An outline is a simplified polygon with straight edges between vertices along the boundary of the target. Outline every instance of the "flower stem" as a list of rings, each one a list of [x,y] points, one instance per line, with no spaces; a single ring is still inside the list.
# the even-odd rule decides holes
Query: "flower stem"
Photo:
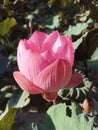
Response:
[[[56,100],[53,100],[53,105],[56,105]]]

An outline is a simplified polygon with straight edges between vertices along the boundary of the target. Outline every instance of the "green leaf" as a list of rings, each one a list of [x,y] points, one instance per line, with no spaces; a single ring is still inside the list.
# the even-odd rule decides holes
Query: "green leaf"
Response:
[[[96,50],[98,46],[98,28],[94,29],[93,29],[89,31],[87,35],[83,40],[76,50],[75,52],[75,56],[76,60],[86,60],[90,58],[91,58],[91,57],[94,53]]]
[[[61,8],[65,8],[68,4],[74,2],[71,0],[49,0],[48,2],[48,6],[51,8],[53,6]]]
[[[67,116],[67,112],[66,109],[67,111],[67,106],[64,104],[59,104],[55,106],[52,106],[47,112],[47,114],[51,117],[51,121],[52,120],[55,127],[55,130],[62,130],[66,129],[67,130],[92,130],[93,124],[93,118],[90,118],[85,115],[85,113],[79,113],[78,110],[79,109],[75,103],[71,103],[73,104],[70,106],[69,105],[69,109],[71,112],[71,117],[69,116]]]
[[[21,129],[26,130],[92,130],[94,121],[94,118],[93,117],[89,117],[84,113],[82,113],[81,109],[79,107],[76,103],[72,102],[71,105],[66,105],[65,103],[61,103],[57,105],[51,106],[48,110],[46,114],[42,117],[43,118],[39,120],[41,121],[37,121],[36,119],[36,122],[26,123],[17,128],[17,130],[23,130]]]
[[[98,127],[94,127],[93,130],[98,130]]]
[[[54,125],[53,127],[52,121],[49,121],[52,119],[49,119],[45,118],[46,121],[40,121],[43,123],[37,123],[39,124],[33,123],[28,123],[23,125],[19,127],[20,128],[16,130],[55,130]],[[14,130],[13,128],[12,130]]]
[[[89,10],[84,13],[80,14],[76,14],[75,19],[80,22],[86,22],[87,19],[90,14],[90,11]]]
[[[3,36],[7,34],[11,28],[17,24],[15,19],[13,18],[8,18],[4,20],[5,21],[0,22],[0,35]]]
[[[50,116],[44,113],[28,113],[26,117],[26,114],[23,119],[26,119],[24,120],[24,124],[21,124],[23,125],[16,127],[18,126],[14,127],[14,125],[12,130],[55,130],[53,123]],[[21,114],[20,115],[21,117]]]
[[[88,24],[91,24],[93,22],[90,18],[87,22],[83,23],[77,23],[76,26],[74,26],[70,25],[67,31],[64,31],[63,34],[66,35],[72,36],[73,35],[77,35],[82,34],[80,33],[90,25]]]
[[[18,127],[20,128],[15,130],[38,130],[38,126],[33,123],[29,123],[25,124],[20,127]],[[14,130],[13,128],[12,130]],[[44,130],[44,129],[43,128],[43,130]]]
[[[16,109],[12,108],[6,108],[6,111],[5,109],[4,113],[1,114],[0,119],[0,130],[11,130],[11,128],[13,124],[15,117],[16,113]]]
[[[6,7],[9,3],[9,0],[3,0],[4,7],[5,5]]]
[[[60,17],[61,16],[58,15],[54,16],[54,17],[49,19],[48,21],[49,23],[45,25],[46,28],[53,29],[58,28],[60,25]]]
[[[82,42],[85,37],[87,36],[88,32],[85,33],[85,34],[80,37],[80,38],[73,42],[74,44],[73,43],[74,46],[75,51],[76,50]]]
[[[75,26],[72,26],[70,25],[67,31],[64,31],[64,34],[71,36],[72,35],[77,35],[81,34],[82,30],[86,29],[88,26],[88,24],[86,23],[79,23]]]
[[[7,105],[10,107],[15,108],[21,108],[27,105],[30,101],[29,94],[27,92],[18,90],[16,91],[15,92],[11,98],[9,100]]]

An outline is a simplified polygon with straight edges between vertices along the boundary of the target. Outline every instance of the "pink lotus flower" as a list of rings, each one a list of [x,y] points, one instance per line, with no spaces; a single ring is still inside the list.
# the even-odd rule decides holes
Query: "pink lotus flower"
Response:
[[[18,65],[20,71],[15,71],[14,73],[14,77],[17,82],[21,88],[31,94],[42,94],[43,98],[49,101],[55,100],[57,98],[57,94],[60,89],[65,88],[69,88],[77,86],[82,80],[81,75],[77,73],[76,74],[72,74],[72,68],[74,60],[74,51],[73,44],[70,37],[68,36],[60,36],[59,32],[57,31],[55,31],[48,35],[45,33],[37,31],[35,31],[31,37],[30,36],[29,40],[20,40],[18,47],[17,55],[17,59]]]

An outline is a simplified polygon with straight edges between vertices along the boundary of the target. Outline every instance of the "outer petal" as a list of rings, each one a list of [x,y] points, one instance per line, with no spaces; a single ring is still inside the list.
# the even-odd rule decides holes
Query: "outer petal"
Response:
[[[45,90],[45,92],[55,92],[62,88],[68,83],[71,77],[72,71],[72,70],[71,66],[67,60],[64,60],[60,59],[58,60],[57,60],[48,66],[40,72],[34,81],[34,85],[35,84],[41,88]]]
[[[51,101],[56,100],[57,96],[58,96],[57,93],[58,92],[54,92],[48,93],[50,92],[46,92],[42,94],[43,98],[48,101]]]
[[[44,90],[43,90],[32,83],[26,78],[18,71],[15,71],[13,74],[15,79],[21,88],[31,94],[39,94],[44,92]]]
[[[66,86],[64,87],[67,88],[71,88],[75,87],[81,83],[83,79],[82,78],[81,74],[77,73],[76,73],[74,74],[73,74],[70,80]]]
[[[29,50],[36,51],[35,45],[33,44],[32,43],[30,40],[20,40],[19,43],[18,48],[18,52],[20,55],[25,51]]]
[[[18,52],[17,58],[18,56],[17,62],[18,60],[18,66],[21,73],[28,79],[32,82],[33,82],[33,81],[36,77],[40,71],[41,71],[49,64],[46,59],[45,59],[40,55],[37,53],[31,52],[33,51],[27,50],[29,51],[26,51],[22,54],[20,56]]]

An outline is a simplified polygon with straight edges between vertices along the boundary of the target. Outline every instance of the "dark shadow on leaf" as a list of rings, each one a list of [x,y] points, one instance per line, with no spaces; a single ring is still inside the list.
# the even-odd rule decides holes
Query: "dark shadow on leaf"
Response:
[[[50,116],[45,113],[31,112],[26,113],[24,112],[18,111],[17,116],[16,122],[17,121],[19,121],[15,124],[17,125],[14,125],[12,130],[16,130],[17,127],[17,130],[22,130],[20,129],[27,130],[55,130],[55,127],[50,117]]]
[[[67,116],[71,117],[72,115],[72,110],[68,107],[66,107],[66,116]]]

